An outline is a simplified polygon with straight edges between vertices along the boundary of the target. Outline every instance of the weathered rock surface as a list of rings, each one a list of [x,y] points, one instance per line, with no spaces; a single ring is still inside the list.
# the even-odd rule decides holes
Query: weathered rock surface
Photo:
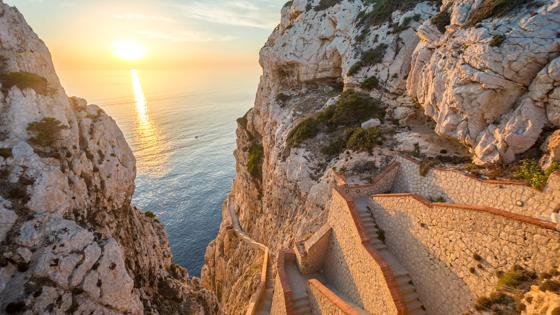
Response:
[[[428,1],[406,6],[404,12],[399,10],[383,14],[385,20],[374,23],[364,22],[364,17],[377,9],[366,1],[342,1],[324,9],[316,9],[320,1],[294,0],[284,6],[280,25],[274,31],[261,51],[260,60],[263,71],[254,107],[239,122],[236,153],[237,171],[229,201],[234,208],[244,229],[252,238],[269,246],[272,256],[283,248],[292,247],[295,240],[305,239],[325,223],[333,180],[333,169],[357,175],[351,181],[362,182],[388,164],[391,151],[418,151],[430,157],[444,153],[463,157],[467,149],[477,164],[509,163],[518,155],[542,142],[544,133],[558,127],[560,117],[557,67],[560,50],[558,32],[560,28],[560,0],[543,0],[532,6],[521,5],[498,16],[491,16],[472,26],[466,26],[484,1],[472,0],[444,1],[440,8],[435,2]],[[385,143],[370,154],[347,151],[334,158],[325,156],[320,150],[332,140],[325,134],[320,134],[300,147],[288,148],[286,141],[291,130],[304,119],[335,103],[343,89],[359,89],[385,105],[386,114],[379,127],[385,136]],[[215,260],[234,265],[235,258],[217,250],[227,231],[222,228],[215,244],[207,251],[208,283],[216,283],[215,279],[224,277],[219,270],[212,270]],[[264,154],[260,174],[256,176],[247,171],[250,147],[262,144]],[[449,12],[450,25],[434,25],[430,18],[443,10]],[[364,80],[375,76],[379,84],[371,90],[361,87]],[[235,295],[234,289],[223,285],[219,290],[222,296]],[[556,151],[555,141],[548,141],[553,145],[545,149],[551,157]],[[356,68],[366,54],[374,60]]]
[[[211,314],[219,312],[213,295],[188,278],[188,274],[183,268],[172,264],[172,256],[163,226],[131,205],[136,170],[134,156],[115,122],[98,107],[80,99],[67,97],[54,71],[49,52],[43,42],[37,37],[19,12],[0,2],[0,74],[30,72],[34,78],[42,77],[47,81],[48,90],[35,86],[27,87],[21,82],[15,85],[2,79],[0,98],[0,313],[55,314],[67,313],[130,314],[152,313],[157,314]],[[33,123],[49,121],[58,121],[58,126],[30,128]]]

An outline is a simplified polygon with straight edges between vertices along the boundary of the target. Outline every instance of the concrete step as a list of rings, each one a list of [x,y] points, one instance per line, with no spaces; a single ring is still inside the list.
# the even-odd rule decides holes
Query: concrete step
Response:
[[[406,303],[410,302],[417,301],[419,300],[419,296],[418,296],[417,292],[414,291],[407,294],[403,295],[402,294],[403,301]]]
[[[412,312],[418,310],[422,310],[422,304],[420,301],[416,300],[417,301],[414,301],[406,303],[405,304],[408,312]]]
[[[412,285],[410,284],[406,284],[399,287],[400,292],[404,295],[406,295],[413,292],[416,292],[416,288]]]
[[[294,313],[300,315],[312,314],[310,305],[305,307],[305,308],[294,309]]]

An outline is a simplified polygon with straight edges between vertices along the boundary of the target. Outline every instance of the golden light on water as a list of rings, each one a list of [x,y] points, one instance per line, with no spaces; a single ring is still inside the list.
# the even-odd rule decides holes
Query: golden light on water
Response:
[[[139,167],[147,173],[156,176],[160,176],[165,173],[164,166],[165,162],[168,158],[167,153],[167,146],[160,138],[158,129],[152,122],[149,115],[149,103],[145,96],[142,86],[140,75],[136,69],[132,69],[130,73],[135,102],[136,118],[136,143],[138,150],[137,155]]]
[[[135,99],[136,109],[138,115],[141,121],[146,122],[144,123],[149,123],[147,109],[147,104],[146,99],[144,95],[141,83],[140,78],[136,69],[131,69],[131,77],[133,90]]]

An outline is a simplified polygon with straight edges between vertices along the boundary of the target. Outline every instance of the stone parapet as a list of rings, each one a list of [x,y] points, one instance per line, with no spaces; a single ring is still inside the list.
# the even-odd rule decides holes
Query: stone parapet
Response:
[[[310,274],[318,272],[322,269],[325,257],[329,249],[330,240],[332,229],[329,225],[325,225],[315,233],[307,240],[296,244],[295,249],[299,269],[302,274]]]
[[[441,203],[431,203],[421,196],[413,194],[388,194],[372,196],[372,206],[376,222],[386,235],[386,244],[390,250],[402,263],[409,273],[429,314],[461,314],[480,297],[489,295],[496,287],[496,270],[508,271],[516,264],[537,272],[547,272],[560,264],[560,235],[557,224],[532,217],[488,207]]]
[[[286,268],[286,262],[296,260],[296,256],[292,250],[283,250],[279,252],[277,259],[277,275],[275,283],[275,287],[271,315],[294,315],[293,304],[293,292],[289,280]]]
[[[540,191],[526,185],[525,181],[511,180],[496,180],[480,179],[455,169],[435,167],[428,172],[424,177],[420,175],[420,161],[399,154],[396,159],[400,166],[392,191],[398,193],[414,193],[422,196],[427,199],[432,198],[443,197],[447,202],[452,203],[476,205],[501,209],[527,216],[553,221],[558,221],[557,212],[560,208],[560,173],[556,172],[550,176],[544,189]]]
[[[396,161],[392,163],[376,176],[372,180],[369,184],[349,185],[344,175],[342,174],[336,173],[335,178],[335,182],[337,183],[337,187],[341,187],[341,188],[350,200],[354,198],[376,194],[390,191],[394,184],[395,179],[399,171],[400,164]]]
[[[337,294],[332,291],[316,279],[308,279],[309,292],[309,296],[313,313],[314,314],[344,315],[363,315],[367,314],[362,310],[358,310],[338,296]]]

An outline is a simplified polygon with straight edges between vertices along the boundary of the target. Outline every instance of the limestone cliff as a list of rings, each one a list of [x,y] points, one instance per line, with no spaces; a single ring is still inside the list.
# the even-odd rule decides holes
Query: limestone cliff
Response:
[[[238,121],[236,158],[237,174],[228,203],[235,211],[243,228],[252,238],[269,246],[272,256],[281,249],[293,247],[295,240],[306,239],[325,222],[334,179],[333,170],[343,171],[355,181],[366,179],[388,164],[391,152],[406,151],[425,156],[445,155],[447,159],[468,158],[481,165],[513,162],[517,156],[532,148],[542,149],[542,165],[558,160],[558,121],[559,103],[558,76],[560,2],[556,0],[528,1],[459,0],[453,1],[317,1],[295,0],[283,6],[281,21],[259,54],[263,71],[254,107]],[[362,126],[378,126],[383,143],[366,152],[351,149],[332,152],[327,150],[342,132],[317,126],[327,111],[338,106],[342,91],[358,90],[378,106],[382,115]],[[238,264],[233,257],[217,251],[227,232],[224,224],[218,237],[208,249],[207,257],[218,257],[226,264]],[[216,277],[222,277],[212,263],[203,268],[203,282],[216,283]],[[306,138],[293,145],[294,132],[304,121],[310,128],[297,131]],[[222,296],[236,293],[234,288],[225,286],[219,289]],[[360,123],[372,117],[357,117]]]
[[[196,280],[190,280],[185,269],[172,263],[172,256],[163,226],[156,220],[145,215],[131,204],[136,172],[134,156],[115,122],[98,107],[78,98],[68,98],[55,73],[48,49],[27,24],[19,11],[0,2],[0,281],[0,313],[51,314],[73,313],[104,314],[186,314],[217,314],[217,305],[211,293],[200,288]]]

